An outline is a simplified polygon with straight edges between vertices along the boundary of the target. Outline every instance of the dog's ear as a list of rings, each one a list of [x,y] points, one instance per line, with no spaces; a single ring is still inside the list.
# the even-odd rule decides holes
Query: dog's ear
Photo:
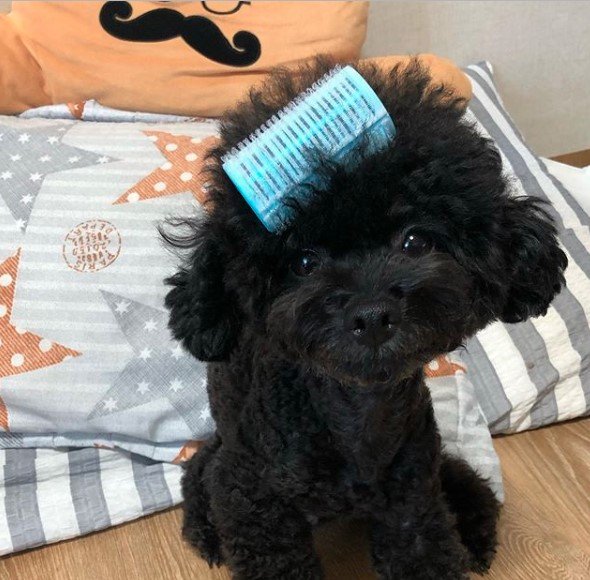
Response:
[[[225,258],[213,240],[202,236],[194,248],[192,254],[185,267],[166,280],[167,284],[173,287],[166,296],[165,303],[170,312],[169,326],[175,338],[182,342],[183,346],[198,359],[205,361],[219,361],[227,358],[237,340],[241,325],[241,319],[236,298],[226,290],[224,282]]]
[[[509,287],[506,301],[500,314],[500,320],[510,323],[519,322],[535,316],[544,315],[552,300],[565,284],[564,271],[568,262],[566,256],[559,246],[553,221],[540,200],[532,197],[526,198],[508,198],[504,216],[504,225],[507,229],[508,235],[505,247],[507,270],[506,275]]]

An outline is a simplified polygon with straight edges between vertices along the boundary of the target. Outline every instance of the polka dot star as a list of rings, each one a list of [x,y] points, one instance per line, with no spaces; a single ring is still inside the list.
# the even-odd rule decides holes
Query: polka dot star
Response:
[[[207,198],[207,179],[203,171],[207,153],[219,142],[219,138],[211,136],[204,139],[155,131],[143,132],[155,145],[166,159],[159,167],[128,190],[113,203],[116,204],[131,203],[166,196],[189,192],[201,203]]]
[[[60,363],[66,359],[80,355],[80,353],[13,325],[10,320],[12,311],[20,257],[20,251],[0,264],[0,378],[29,372]],[[0,398],[0,426],[8,431],[8,412]]]
[[[453,361],[446,355],[441,355],[424,366],[424,372],[426,377],[431,378],[448,376],[452,376],[458,373],[466,373],[465,367]]]
[[[173,459],[172,463],[179,464],[189,460],[194,454],[202,448],[205,443],[204,441],[194,440],[188,440],[185,444],[180,450],[176,457]]]
[[[8,413],[7,407],[1,397],[0,398],[0,429],[7,431],[9,430]]]

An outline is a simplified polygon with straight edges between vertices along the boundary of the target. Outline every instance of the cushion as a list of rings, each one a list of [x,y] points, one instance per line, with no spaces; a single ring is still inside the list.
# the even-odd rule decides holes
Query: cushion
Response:
[[[67,102],[78,108],[83,101],[96,99],[106,106],[135,111],[214,117],[243,97],[251,85],[263,79],[270,67],[295,65],[312,56],[326,52],[341,61],[358,58],[366,32],[367,2],[240,2],[123,2],[15,2],[10,16],[0,15],[0,96],[0,113],[15,114],[36,107]],[[419,56],[436,81],[442,81],[460,97],[469,99],[471,88],[465,76],[450,60],[427,54]],[[410,57],[392,55],[376,59],[378,66],[389,67]]]
[[[590,166],[583,168],[564,164],[547,158],[542,158],[549,172],[564,184],[570,191],[575,199],[587,214],[590,214],[590,195],[587,193],[590,192]]]
[[[496,323],[483,330],[458,353],[466,366],[484,413],[493,433],[520,431],[587,414],[590,409],[590,317],[590,232],[588,228],[590,217],[563,184],[549,173],[544,163],[529,147],[505,108],[494,82],[492,67],[488,62],[464,68],[472,83],[473,97],[467,114],[478,124],[481,132],[494,139],[501,153],[507,175],[512,180],[515,194],[537,196],[551,203],[548,207],[560,231],[559,240],[570,261],[565,274],[567,286],[556,298],[545,316],[517,324]]]
[[[195,203],[205,195],[206,187],[198,172],[204,153],[215,141],[216,123],[90,123],[55,120],[0,117],[0,318],[1,425],[10,433],[10,446],[20,437],[24,446],[94,446],[120,447],[152,458],[173,461],[187,440],[206,438],[212,429],[204,386],[204,365],[185,354],[169,335],[163,301],[166,290],[162,280],[176,269],[176,260],[163,246],[155,226],[168,215],[195,211]]]
[[[330,53],[342,60],[358,58],[365,37],[368,6],[365,2],[14,2],[11,15],[0,17],[0,52],[6,56],[0,64],[0,112],[19,112],[27,108],[53,103],[76,102],[94,98],[106,105],[123,109],[209,116],[219,115],[272,67],[279,64],[290,65],[319,53]]]

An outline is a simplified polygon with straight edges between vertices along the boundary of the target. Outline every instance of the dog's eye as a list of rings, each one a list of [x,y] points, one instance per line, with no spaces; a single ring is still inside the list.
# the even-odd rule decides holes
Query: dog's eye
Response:
[[[321,262],[320,256],[312,250],[305,250],[295,258],[291,266],[293,272],[298,276],[304,277],[310,275],[316,268],[320,266]]]
[[[423,255],[432,249],[432,242],[425,234],[414,233],[407,234],[402,245],[402,251],[411,257],[418,257]]]

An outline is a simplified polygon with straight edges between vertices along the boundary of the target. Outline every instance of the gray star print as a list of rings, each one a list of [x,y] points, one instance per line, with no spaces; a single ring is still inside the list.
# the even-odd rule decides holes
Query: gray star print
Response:
[[[133,356],[89,415],[91,419],[134,408],[154,400],[162,398],[167,399],[186,423],[194,437],[212,431],[213,421],[209,414],[206,390],[206,365],[178,348],[179,344],[173,340],[167,327],[168,316],[166,312],[106,291],[101,291],[104,298],[123,333],[133,349]]]
[[[35,201],[46,175],[60,171],[104,163],[100,159],[105,157],[81,149],[63,144],[62,139],[71,125],[35,127],[19,129],[0,125],[0,194],[22,232],[26,230],[34,205]]]

